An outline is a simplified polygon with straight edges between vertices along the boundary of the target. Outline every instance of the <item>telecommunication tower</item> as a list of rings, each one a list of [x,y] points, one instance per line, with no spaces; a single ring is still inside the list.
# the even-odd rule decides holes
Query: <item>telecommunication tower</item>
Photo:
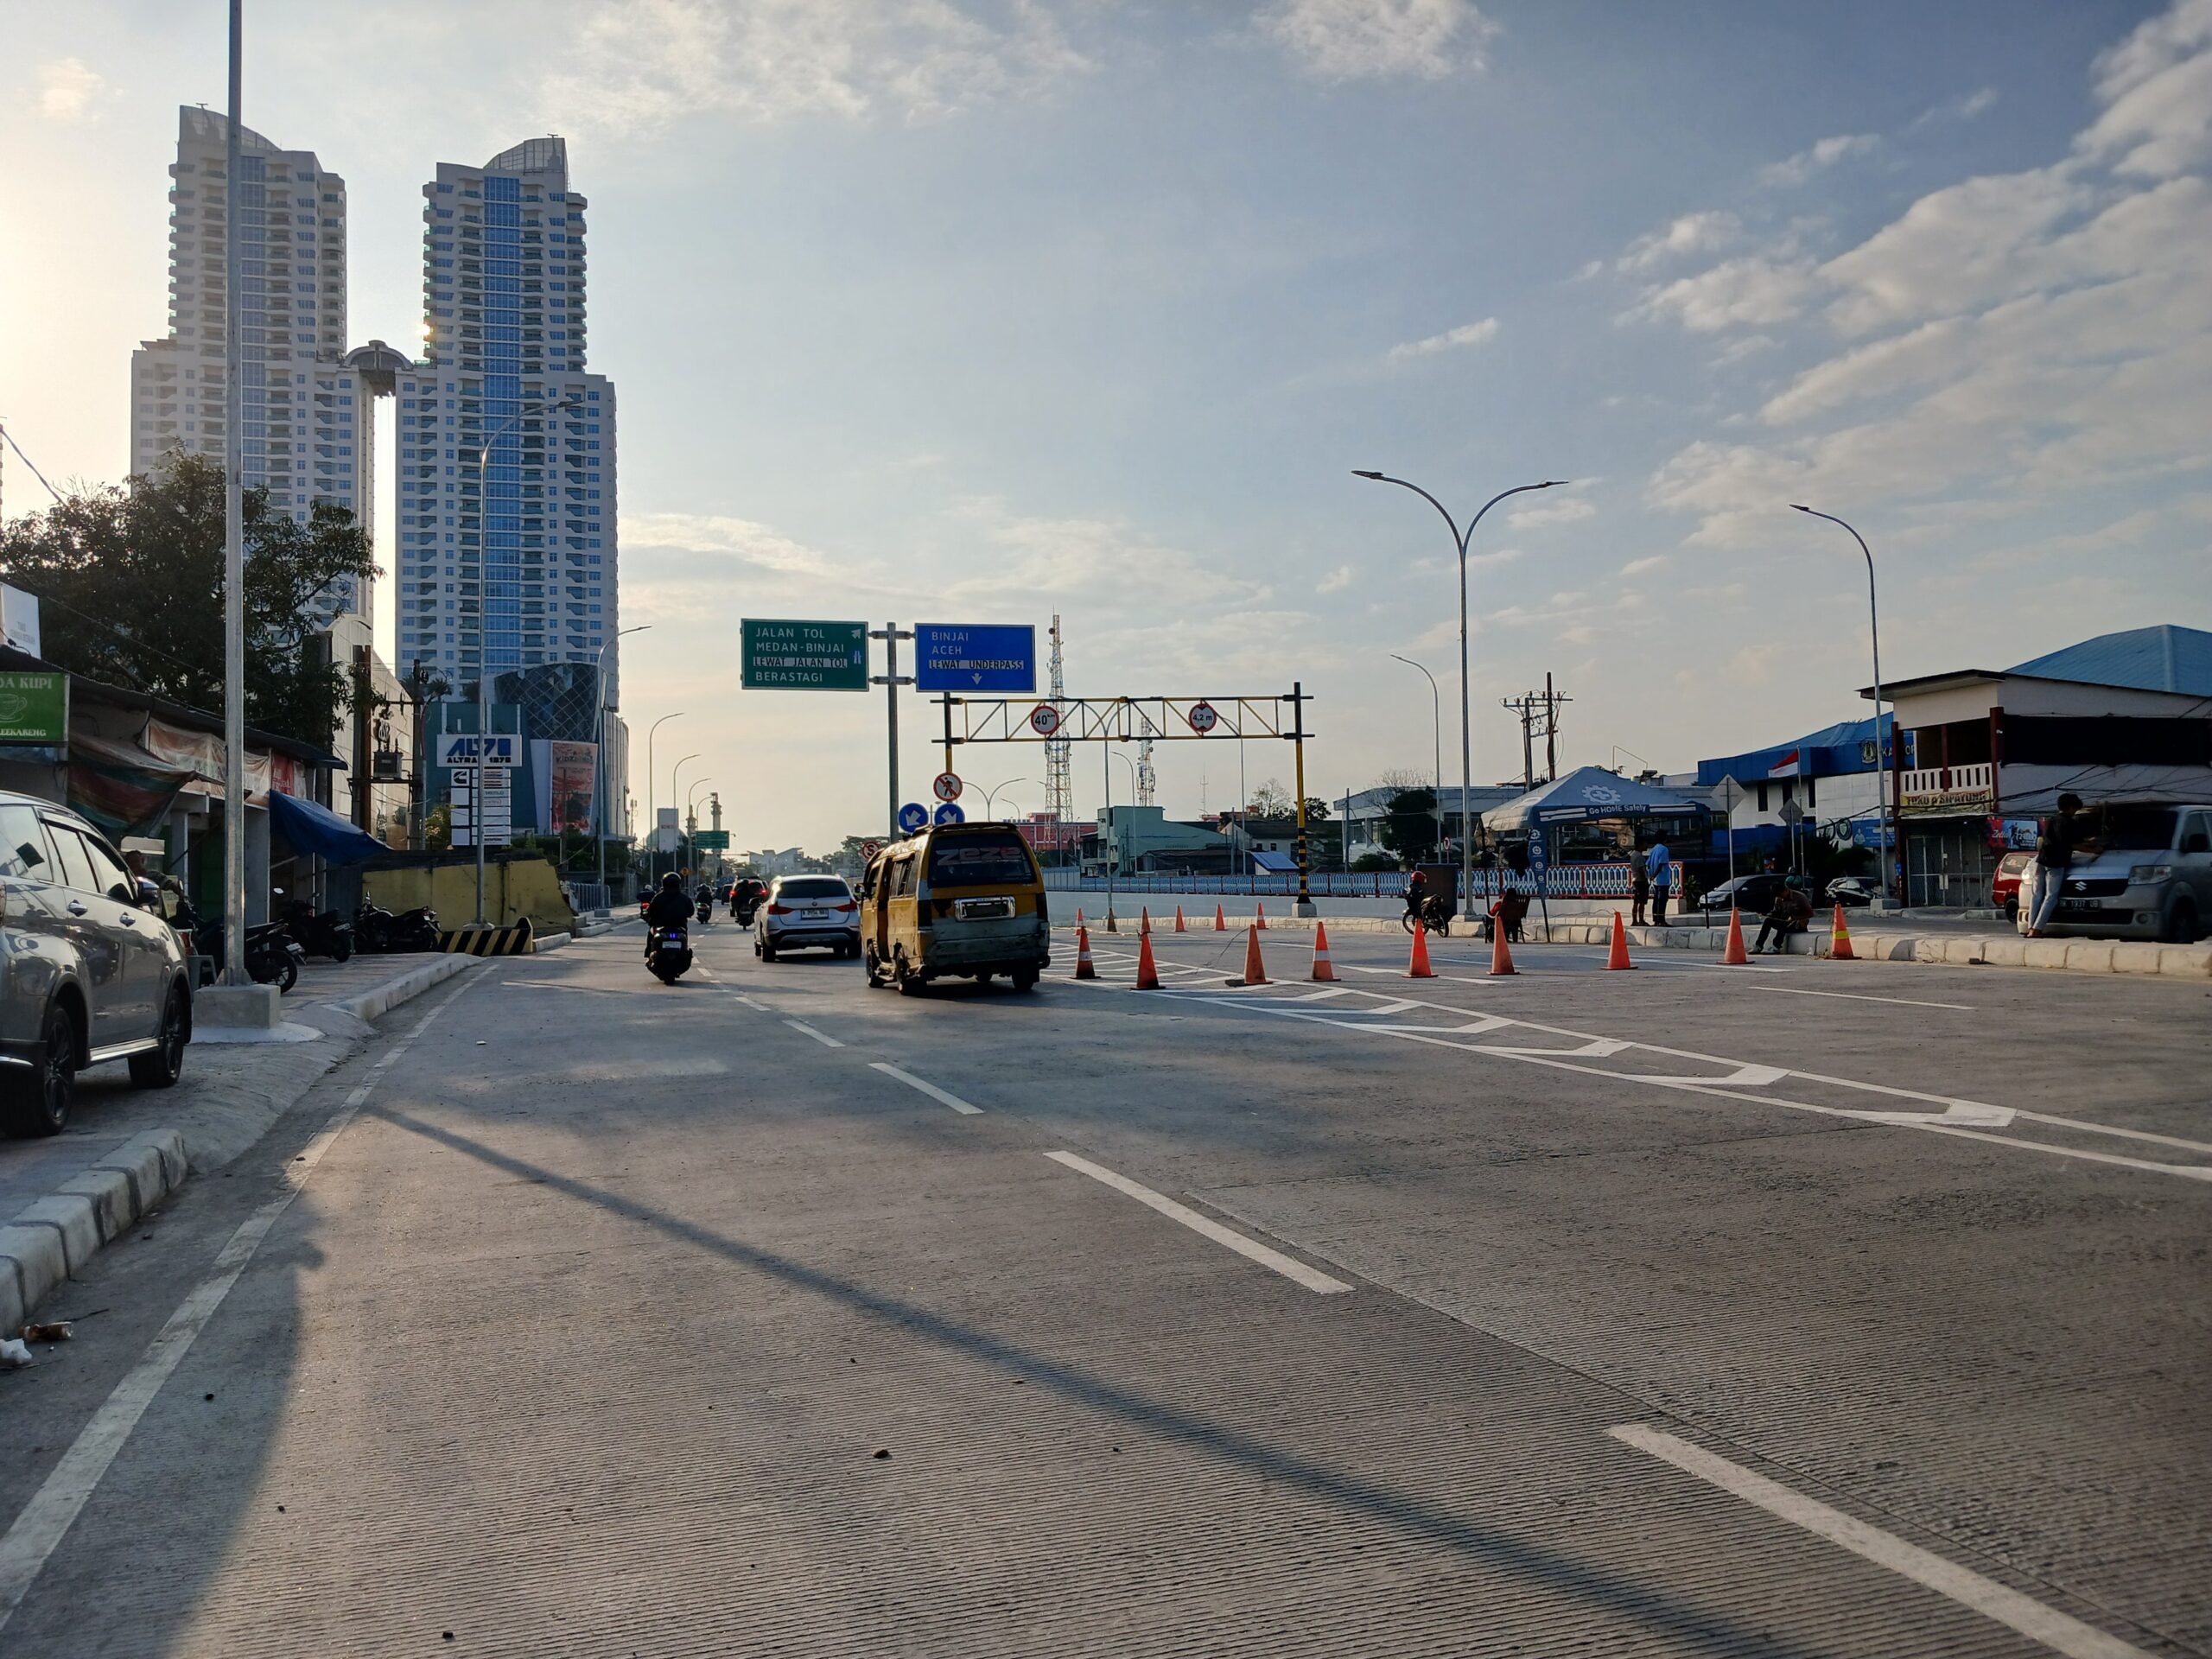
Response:
[[[1148,807],[1154,804],[1157,779],[1153,758],[1157,728],[1147,715],[1139,713],[1143,725],[1143,734],[1139,741],[1136,771],[1137,804]]]
[[[1046,743],[1049,810],[1058,824],[1066,825],[1073,817],[1071,767],[1071,741],[1065,738],[1056,738]],[[1049,658],[1050,697],[1056,707],[1065,700],[1063,643],[1060,617],[1055,613],[1050,632],[1051,650]]]

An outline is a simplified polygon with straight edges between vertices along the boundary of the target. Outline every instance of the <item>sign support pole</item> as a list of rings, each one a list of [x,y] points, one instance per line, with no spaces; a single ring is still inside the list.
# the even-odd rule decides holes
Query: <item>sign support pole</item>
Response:
[[[1318,914],[1310,890],[1309,863],[1303,747],[1303,703],[1302,682],[1297,682],[1290,696],[1293,710],[1296,810],[1295,813],[1296,832],[1295,847],[1299,880],[1295,914],[1302,918]]]
[[[885,640],[887,647],[887,673],[874,680],[887,686],[888,755],[887,835],[893,840],[899,838],[899,795],[898,781],[899,757],[897,692],[899,684],[912,683],[911,677],[902,679],[898,673],[898,640],[913,639],[912,631],[900,632],[894,622],[887,622],[883,630],[869,630],[869,638]]]

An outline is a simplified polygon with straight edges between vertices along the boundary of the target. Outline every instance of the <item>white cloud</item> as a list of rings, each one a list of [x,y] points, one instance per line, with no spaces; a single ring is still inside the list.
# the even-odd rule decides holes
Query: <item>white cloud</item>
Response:
[[[2107,108],[2076,143],[2080,150],[2109,162],[2122,175],[2152,178],[2170,177],[2212,156],[2212,0],[2180,0],[2169,11],[2139,26],[2126,40],[2101,56],[2095,66],[2096,92]]]
[[[1623,320],[1669,316],[1696,332],[1713,332],[1740,326],[1768,326],[1796,317],[1819,285],[1811,259],[1774,260],[1762,254],[1731,259],[1706,271],[1646,290],[1637,304],[1624,315]]]
[[[1388,362],[1399,363],[1487,342],[1497,334],[1500,326],[1496,317],[1487,317],[1424,339],[1393,346],[1386,354]]]
[[[1484,67],[1481,49],[1497,29],[1469,0],[1283,0],[1260,16],[1257,25],[1308,73],[1326,80],[1440,79],[1459,71]]]
[[[979,103],[1035,95],[1088,66],[1047,10],[1028,0],[751,0],[739,6],[714,0],[620,0],[577,10],[569,32],[576,42],[566,66],[544,82],[543,99],[564,130],[583,126],[619,133],[650,132],[685,117],[717,113],[763,123],[819,114],[863,121],[883,113],[910,121],[944,117]]]
[[[1624,563],[1619,573],[1623,577],[1634,576],[1649,573],[1664,568],[1670,563],[1667,555],[1655,555],[1637,558]]]
[[[1627,273],[1649,270],[1669,260],[1719,249],[1739,239],[1741,223],[1734,214],[1715,209],[1680,216],[1659,230],[1649,232],[1631,242],[1615,263],[1615,269]]]
[[[735,517],[669,512],[623,516],[620,530],[626,546],[712,556],[770,574],[860,586],[874,586],[879,574],[865,564],[842,563],[761,524]],[[626,571],[626,593],[635,578]]]
[[[1317,594],[1326,594],[1340,591],[1351,586],[1356,578],[1355,568],[1348,563],[1338,567],[1325,575],[1314,589]]]
[[[42,64],[38,70],[41,113],[48,119],[65,124],[78,124],[92,117],[94,99],[106,88],[104,79],[79,59],[72,57]]]
[[[1779,343],[1769,335],[1751,334],[1732,340],[1718,353],[1714,359],[1716,366],[1732,366],[1754,355],[1777,348]]]
[[[1510,512],[1509,522],[1515,529],[1535,527],[1580,521],[1595,516],[1599,509],[1592,503],[1578,498],[1569,497],[1524,507]]]
[[[1847,159],[1870,154],[1882,147],[1882,139],[1876,134],[1840,135],[1821,139],[1807,149],[1760,170],[1760,180],[1768,185],[1784,188],[1802,184],[1815,174]]]

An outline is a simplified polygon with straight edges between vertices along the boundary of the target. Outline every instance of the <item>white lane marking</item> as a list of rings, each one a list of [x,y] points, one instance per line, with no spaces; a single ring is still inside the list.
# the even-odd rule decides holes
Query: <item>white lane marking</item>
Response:
[[[742,1005],[759,1012],[770,1012],[769,1007],[747,995],[736,995],[734,999]]]
[[[1870,995],[1761,986],[1751,986],[1746,988],[1767,994],[1780,994],[1853,1000],[1954,1011],[1977,1011],[1973,1006]]]
[[[785,1019],[783,1023],[830,1048],[842,1048],[847,1046],[810,1025],[794,1019]]]
[[[962,1114],[981,1115],[982,1109],[893,1065],[874,1061],[869,1066],[894,1078]]]
[[[2114,1126],[2105,1125],[2025,1109],[2018,1109],[2015,1115],[2020,1118],[2061,1127],[2172,1147],[2182,1149],[2212,1154],[2212,1144]]]
[[[264,1238],[296,1197],[371,1091],[374,1078],[354,1088],[293,1161],[282,1167],[285,1189],[240,1224],[213,1258],[213,1270],[192,1288],[91,1419],[0,1540],[0,1632],[5,1627],[149,1408],[251,1262]],[[463,976],[458,988],[379,1058],[375,1071],[397,1060],[481,976]]]
[[[2149,1659],[2144,1650],[1980,1574],[1666,1432],[1638,1423],[1608,1429],[1610,1436],[1996,1622],[2070,1659]]]
[[[1729,1076],[1708,1079],[1712,1083],[1723,1085],[1751,1087],[1768,1087],[1789,1076],[1787,1069],[1753,1063],[1745,1063]]]
[[[1055,1150],[1043,1155],[1127,1195],[1198,1233],[1320,1294],[1349,1293],[1353,1287],[1254,1241],[1153,1190],[1071,1153]]]

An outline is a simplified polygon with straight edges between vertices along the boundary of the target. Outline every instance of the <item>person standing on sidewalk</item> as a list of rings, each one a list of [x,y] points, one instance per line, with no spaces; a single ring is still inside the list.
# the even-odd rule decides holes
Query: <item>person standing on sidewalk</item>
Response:
[[[2044,929],[2055,918],[2075,848],[2081,838],[2082,803],[2077,796],[2068,792],[2058,797],[2059,815],[2049,821],[2038,842],[2036,858],[2037,883],[2033,912],[2026,938],[2044,938]]]
[[[1662,927],[1667,925],[1666,912],[1673,879],[1671,853],[1662,836],[1656,836],[1645,857],[1643,867],[1650,884],[1652,901],[1651,925]]]
[[[1648,871],[1643,860],[1643,850],[1639,845],[1630,855],[1632,910],[1633,925],[1639,926],[1647,925],[1646,912],[1650,895],[1650,883]]]

